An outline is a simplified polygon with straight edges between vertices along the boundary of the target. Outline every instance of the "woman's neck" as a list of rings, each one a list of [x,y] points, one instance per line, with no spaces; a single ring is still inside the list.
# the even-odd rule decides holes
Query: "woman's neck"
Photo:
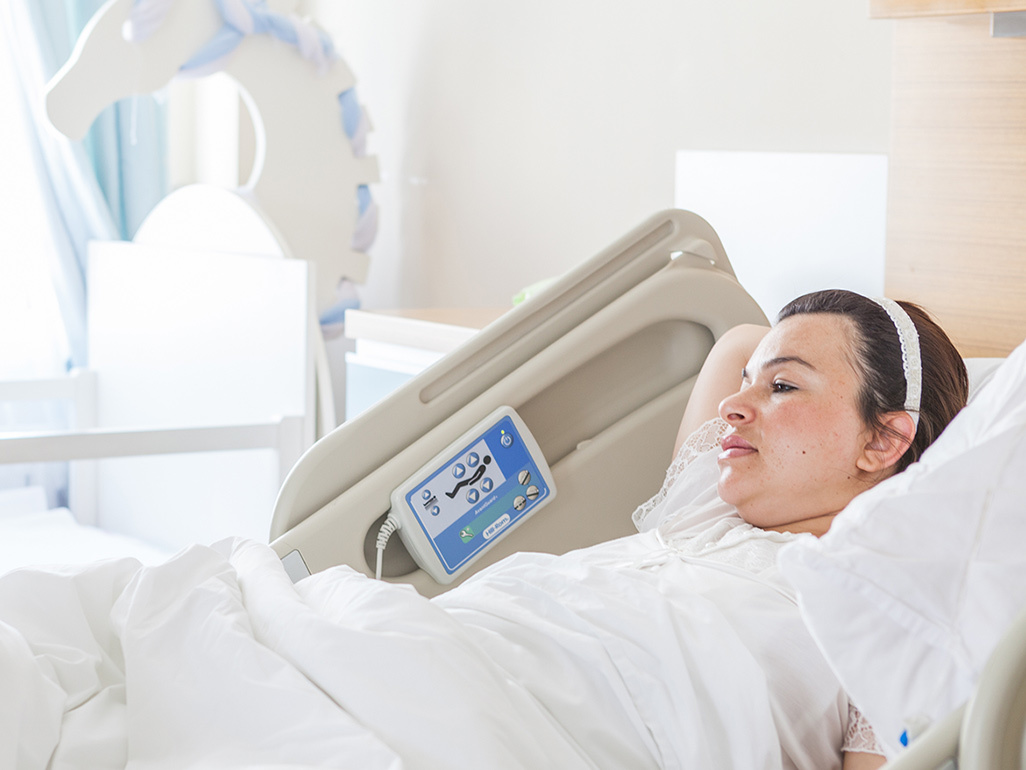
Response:
[[[809,533],[819,538],[828,531],[837,513],[835,512],[775,527],[766,528],[770,531],[796,533]]]

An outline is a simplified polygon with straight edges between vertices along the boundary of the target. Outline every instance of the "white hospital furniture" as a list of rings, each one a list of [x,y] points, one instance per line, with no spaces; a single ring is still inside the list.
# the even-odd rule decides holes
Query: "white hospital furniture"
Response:
[[[315,437],[314,339],[308,322],[313,290],[306,262],[181,250],[137,243],[92,243],[88,285],[90,366],[69,376],[40,381],[0,383],[0,401],[57,402],[69,411],[68,431],[28,425],[0,437],[0,463],[70,462],[68,505],[79,522],[176,550],[192,542],[208,542],[232,534],[265,537],[267,516],[283,477]]]
[[[169,269],[178,289],[161,291],[166,279],[127,280],[122,299],[137,301],[130,309],[99,301],[89,326],[97,327],[89,362],[96,374],[97,405],[81,411],[76,419],[90,430],[89,437],[57,437],[43,450],[23,436],[7,446],[8,461],[40,456],[56,459],[151,453],[163,446],[177,453],[162,459],[163,473],[140,458],[105,460],[90,473],[101,481],[90,486],[76,467],[72,504],[81,507],[81,520],[178,545],[237,530],[260,538],[281,474],[314,439],[337,425],[330,371],[317,319],[333,306],[340,280],[363,281],[377,215],[366,184],[377,179],[376,161],[364,152],[369,122],[355,98],[353,75],[320,30],[295,15],[295,0],[227,7],[207,0],[137,3],[132,0],[109,0],[87,24],[70,59],[49,84],[45,107],[54,125],[73,139],[83,136],[100,110],[117,99],[156,90],[180,72],[192,77],[221,69],[238,83],[256,129],[256,156],[251,178],[235,191],[202,184],[180,188],[157,204],[129,244],[94,244],[94,251],[128,250],[141,260],[181,261],[183,270]],[[220,296],[214,325],[235,313],[232,343],[209,327],[205,331],[219,351],[200,355],[212,376],[203,377],[188,356],[159,359],[137,335],[127,347],[118,336],[118,317],[130,329],[155,296],[162,298],[168,318],[195,319],[188,305],[197,291],[209,298],[214,274],[230,291]],[[186,449],[228,449],[241,444],[281,450],[263,453],[258,478],[236,466],[247,461],[210,455],[199,461],[180,455]],[[207,526],[212,518],[159,491],[157,484],[175,476],[189,479],[192,496],[221,511],[220,526]],[[152,429],[161,432],[140,440],[97,436],[96,430],[124,432]],[[287,300],[251,289],[263,283],[298,289]],[[270,378],[261,372],[272,349],[280,355]],[[259,396],[284,378],[290,385],[267,400]],[[139,532],[140,508],[159,507]],[[120,482],[111,485],[108,473],[120,466]],[[91,280],[90,292],[112,284]],[[260,523],[244,521],[247,509]],[[235,492],[222,480],[236,478]],[[259,426],[245,435],[236,427]],[[169,445],[170,428],[180,433]],[[162,368],[175,376],[160,378]],[[120,300],[115,289],[106,298]]]
[[[143,4],[130,0],[109,0],[86,25],[71,56],[47,87],[46,110],[54,126],[72,139],[81,139],[101,110],[119,99],[160,89],[176,76],[197,77],[221,71],[236,82],[254,123],[256,148],[252,174],[237,190],[195,183],[174,191],[155,207],[134,237],[136,242],[198,250],[302,259],[311,265],[315,295],[311,310],[311,327],[336,304],[341,281],[364,282],[369,262],[367,251],[376,236],[377,209],[367,186],[378,179],[377,159],[366,154],[365,145],[371,122],[357,101],[353,75],[328,38],[316,26],[296,15],[297,0],[277,0],[264,4],[219,5],[212,0],[155,0]],[[329,365],[323,342],[314,334],[320,435],[337,425]]]

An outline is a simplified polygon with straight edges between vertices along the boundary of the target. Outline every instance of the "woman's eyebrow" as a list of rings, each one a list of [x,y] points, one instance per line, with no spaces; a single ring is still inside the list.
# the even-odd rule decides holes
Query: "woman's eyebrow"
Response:
[[[810,363],[798,356],[779,356],[762,363],[763,367],[769,367],[787,363],[795,363],[808,368],[816,372],[816,367]]]
[[[805,367],[813,371],[818,371],[815,366],[798,356],[779,356],[757,364],[757,368],[768,368],[787,363],[795,363]],[[749,381],[749,367],[744,367],[741,373],[742,377],[742,381]]]

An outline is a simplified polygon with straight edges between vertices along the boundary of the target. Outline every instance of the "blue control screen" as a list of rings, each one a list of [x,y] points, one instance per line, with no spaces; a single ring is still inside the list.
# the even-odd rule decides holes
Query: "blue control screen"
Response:
[[[427,537],[447,573],[451,574],[472,557],[497,539],[548,496],[550,491],[534,460],[509,416],[500,419],[406,495],[405,500]]]

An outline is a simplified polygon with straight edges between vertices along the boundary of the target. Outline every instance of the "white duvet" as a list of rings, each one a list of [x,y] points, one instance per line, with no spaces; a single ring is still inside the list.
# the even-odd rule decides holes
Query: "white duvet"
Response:
[[[161,565],[144,567],[130,558],[59,571],[22,570],[0,577],[0,768],[155,768],[280,766],[355,768],[781,768],[779,712],[794,697],[788,741],[836,747],[844,721],[836,712],[845,702],[832,678],[807,686],[814,695],[793,692],[779,681],[820,676],[816,655],[788,598],[769,584],[665,555],[656,534],[646,533],[567,556],[524,555],[508,560],[436,600],[425,600],[411,589],[370,580],[342,566],[292,584],[269,547],[241,540],[189,549]],[[822,756],[795,749],[783,766],[831,766]]]

